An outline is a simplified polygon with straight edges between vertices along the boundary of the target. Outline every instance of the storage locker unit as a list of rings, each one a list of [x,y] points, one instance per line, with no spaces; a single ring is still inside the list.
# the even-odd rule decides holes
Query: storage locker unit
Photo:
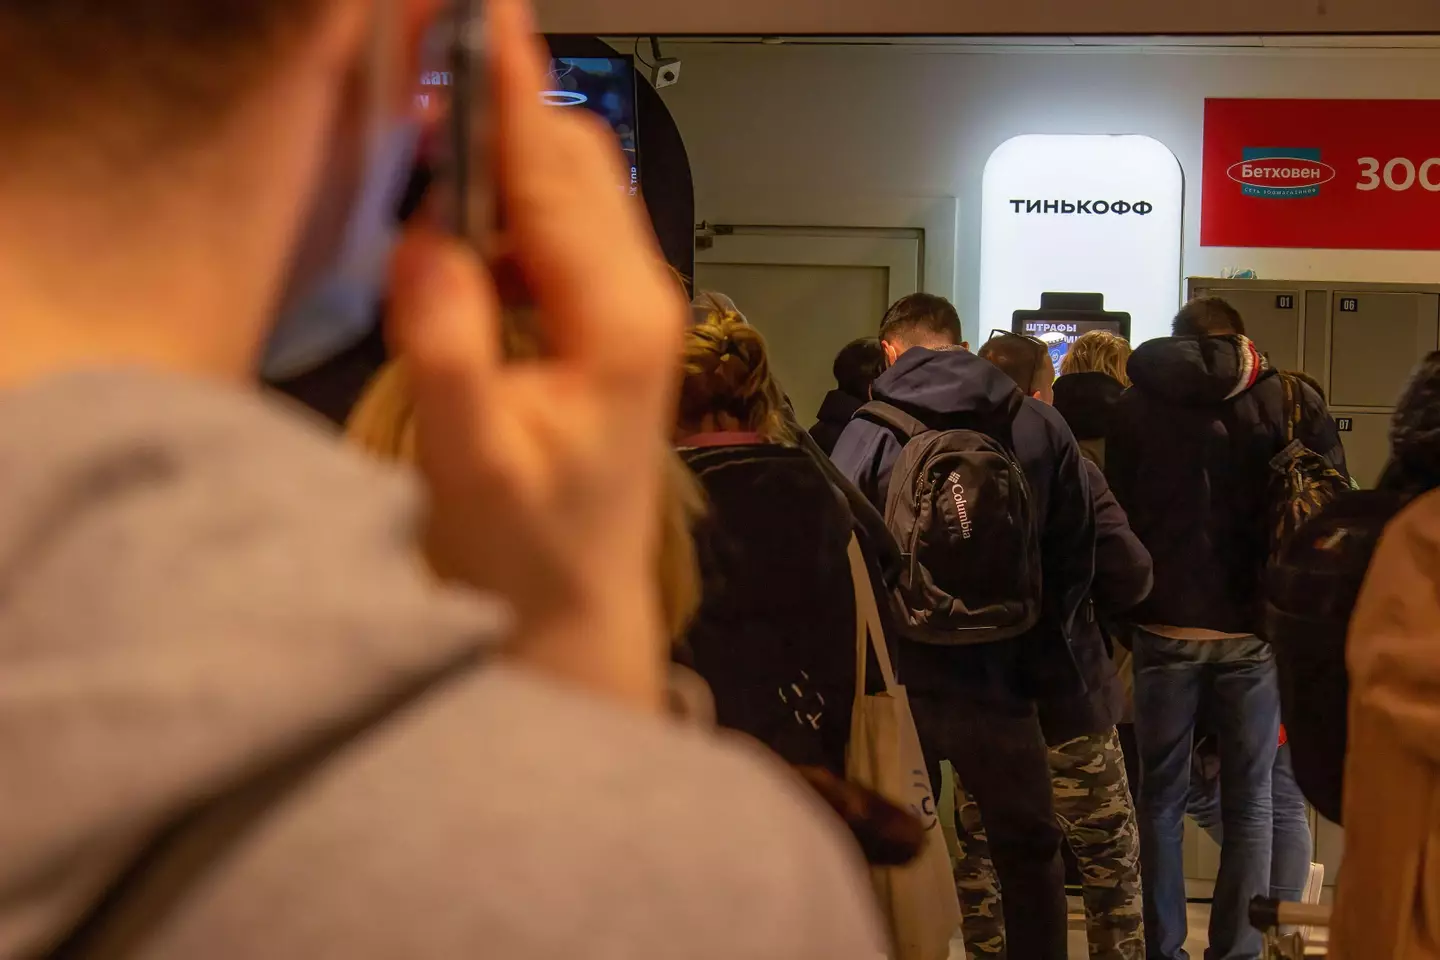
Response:
[[[1304,371],[1325,386],[1332,412],[1346,429],[1341,434],[1353,476],[1363,486],[1372,486],[1379,477],[1388,453],[1389,422],[1399,395],[1418,361],[1440,346],[1440,285],[1363,284],[1342,282],[1239,280],[1192,278],[1187,283],[1189,297],[1224,296],[1242,313],[1250,336],[1278,369]]]

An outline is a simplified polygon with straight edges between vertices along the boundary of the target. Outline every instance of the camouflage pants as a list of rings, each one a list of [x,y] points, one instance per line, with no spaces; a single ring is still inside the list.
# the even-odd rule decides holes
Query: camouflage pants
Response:
[[[1068,843],[1079,864],[1082,876],[1090,957],[1108,960],[1143,960],[1145,952],[1143,931],[1138,828],[1118,737],[1114,730],[1107,734],[1079,738],[1049,749],[1056,812]],[[954,874],[962,907],[964,940],[970,960],[987,960],[1005,956],[1005,935],[1000,892],[978,808],[956,783],[956,826],[960,844]]]

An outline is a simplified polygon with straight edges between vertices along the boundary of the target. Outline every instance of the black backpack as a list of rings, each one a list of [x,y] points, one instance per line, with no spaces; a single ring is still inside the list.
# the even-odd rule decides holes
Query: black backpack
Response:
[[[873,402],[860,409],[856,416],[892,429],[904,445],[892,471],[885,508],[885,523],[900,545],[902,561],[898,593],[907,618],[906,638],[938,645],[984,644],[1014,638],[1030,630],[1040,618],[1041,574],[1038,526],[1029,485],[1012,452],[1011,431],[1018,403],[991,425],[950,417],[943,428],[933,428],[890,404]]]
[[[1348,479],[1324,458],[1296,438],[1296,430],[1304,416],[1302,400],[1303,384],[1294,377],[1283,373],[1278,375],[1283,389],[1286,445],[1269,461],[1269,500],[1271,515],[1270,560],[1274,562],[1299,529],[1327,505],[1351,489]]]
[[[1296,780],[1305,796],[1322,815],[1337,823],[1341,822],[1344,768],[1348,736],[1348,674],[1346,664],[1346,641],[1351,615],[1382,532],[1410,499],[1407,495],[1389,491],[1354,491],[1325,505],[1286,542],[1267,573],[1266,635],[1276,655],[1283,713]]]

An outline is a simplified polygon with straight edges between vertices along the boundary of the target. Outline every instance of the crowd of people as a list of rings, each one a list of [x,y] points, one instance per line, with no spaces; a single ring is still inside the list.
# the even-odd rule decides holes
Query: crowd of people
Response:
[[[1279,668],[1264,629],[1266,566],[1275,554],[1275,462],[1319,483],[1348,478],[1344,452],[1319,386],[1271,367],[1230,304],[1211,298],[1185,305],[1170,336],[1137,347],[1104,332],[1080,337],[1057,372],[1042,341],[1003,333],[971,352],[954,305],[928,293],[905,297],[835,359],[836,386],[807,430],[785,394],[759,330],[722,294],[688,299],[623,181],[609,133],[540,103],[547,63],[524,0],[485,3],[495,196],[504,226],[486,255],[418,214],[397,238],[391,222],[416,131],[410,80],[439,6],[426,0],[0,1],[0,197],[10,214],[0,226],[0,449],[6,494],[0,513],[0,958],[663,958],[695,960],[942,960],[959,934],[970,957],[1066,958],[1068,854],[1081,885],[1092,957],[1178,960],[1187,936],[1180,825],[1188,811],[1222,844],[1207,955],[1219,960],[1260,955],[1246,912],[1253,895],[1305,900],[1316,892],[1297,750],[1310,728],[1282,726]],[[1383,486],[1392,508],[1350,630],[1349,840],[1330,953],[1343,958],[1440,956],[1440,661],[1426,645],[1440,624],[1440,423],[1429,412],[1440,381],[1438,354],[1407,389]],[[362,343],[389,358],[348,414],[344,439],[259,387],[259,368],[295,372],[360,329],[347,321],[385,300],[387,336]],[[954,850],[940,840],[945,765],[953,771]],[[938,854],[943,876],[922,910],[907,901]]]

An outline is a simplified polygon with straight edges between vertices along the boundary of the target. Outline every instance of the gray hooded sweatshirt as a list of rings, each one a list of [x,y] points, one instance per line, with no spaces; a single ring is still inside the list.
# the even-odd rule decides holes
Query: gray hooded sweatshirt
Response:
[[[499,605],[431,585],[414,556],[417,497],[406,479],[363,461],[297,415],[257,396],[131,371],[66,376],[2,395],[0,415],[0,959],[48,956],[161,960],[436,958],[782,960],[873,958],[880,951],[869,891],[853,852],[825,812],[758,750],[622,710],[495,661],[506,618]]]

